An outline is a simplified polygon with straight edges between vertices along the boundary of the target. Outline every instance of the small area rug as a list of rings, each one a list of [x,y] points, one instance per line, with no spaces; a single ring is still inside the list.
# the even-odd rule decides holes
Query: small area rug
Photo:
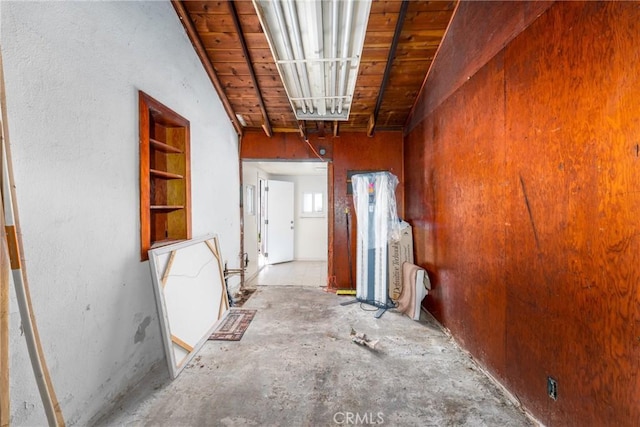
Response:
[[[213,332],[210,336],[209,340],[239,341],[242,337],[258,310],[235,308],[231,308],[223,320]]]

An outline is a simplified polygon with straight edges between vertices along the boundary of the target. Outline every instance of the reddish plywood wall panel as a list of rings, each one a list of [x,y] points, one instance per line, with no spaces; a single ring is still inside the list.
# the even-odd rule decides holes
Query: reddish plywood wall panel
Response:
[[[429,170],[422,165],[432,165],[433,141],[433,125],[430,116],[418,125],[415,130],[406,137],[404,143],[404,158],[407,166],[404,171],[406,200],[410,202],[405,205],[405,218],[413,224],[413,231],[414,245],[423,249],[414,255],[419,257],[415,259],[416,263],[422,265],[432,265],[436,262],[432,244],[436,226],[433,222],[435,207],[433,201],[434,192],[429,187]]]
[[[314,160],[320,160],[313,151],[314,149],[317,153],[321,147],[327,151],[323,158],[329,160],[332,158],[332,154],[333,138],[319,138],[314,135],[310,136],[308,144],[298,133],[275,133],[272,137],[268,137],[262,132],[247,131],[243,135],[241,143],[241,158],[244,160],[291,160],[295,161]]]
[[[405,139],[406,213],[414,228],[417,262],[427,268],[435,284],[426,305],[463,345],[493,373],[543,422],[549,425],[640,425],[640,265],[636,262],[640,247],[640,192],[638,176],[640,165],[640,77],[640,9],[637,3],[558,2],[544,14],[414,128]],[[546,376],[558,379],[558,401],[547,398]]]
[[[460,1],[456,12],[437,54],[437,60],[433,62],[415,106],[409,118],[405,131],[410,131],[442,102],[470,78],[508,43],[549,7],[553,4],[553,1],[509,1]]]
[[[444,103],[438,111],[408,136],[406,146],[406,171],[407,217],[414,227],[417,262],[428,270],[432,281],[433,290],[426,302],[428,307],[485,365],[494,367],[494,371],[504,370],[504,335],[506,290],[504,286],[504,195],[504,103],[502,94],[504,83],[501,61],[494,61],[479,72],[479,78],[470,81]],[[419,167],[422,158],[426,167]]]
[[[443,316],[442,292],[444,288],[440,286],[440,275],[441,271],[438,267],[438,252],[439,232],[442,225],[436,221],[436,213],[438,209],[436,198],[437,193],[436,160],[439,148],[435,143],[434,138],[433,116],[430,115],[405,137],[404,146],[405,168],[405,205],[406,219],[412,226],[414,245],[414,262],[427,270],[429,275],[432,287],[428,310],[440,320]]]
[[[520,186],[512,186],[509,206],[512,232],[505,249],[510,256],[508,274],[509,289],[508,338],[513,359],[529,358],[528,365],[510,364],[507,375],[544,420],[563,424],[579,421],[601,425],[637,425],[640,421],[640,358],[639,267],[637,261],[640,248],[640,200],[638,176],[640,160],[636,146],[640,140],[640,81],[637,70],[640,66],[640,9],[637,3],[569,3],[553,9],[530,28],[526,37],[516,39],[506,51],[506,82],[509,173],[520,181]],[[561,398],[551,404],[544,396],[544,380],[548,374],[558,378]],[[532,344],[523,344],[522,334],[532,335],[531,328],[519,326],[533,321],[537,326]]]
[[[357,220],[354,212],[352,195],[347,194],[347,171],[352,170],[386,170],[397,176],[400,182],[397,188],[396,194],[400,217],[404,215],[402,208],[404,204],[403,177],[402,132],[376,132],[373,137],[368,137],[363,133],[344,133],[334,141],[334,207],[335,223],[333,249],[334,257],[334,273],[335,278],[333,285],[336,289],[350,288],[348,254],[347,230],[345,210],[349,209],[351,238],[352,267],[355,271],[356,238],[355,229]],[[355,288],[355,273],[353,273],[353,284]]]
[[[470,81],[444,103],[434,116],[434,140],[438,163],[432,174],[437,186],[435,197],[437,209],[435,219],[439,226],[437,267],[450,278],[441,291],[443,298],[441,311],[444,319],[450,319],[449,326],[453,333],[457,333],[466,347],[473,350],[476,357],[499,372],[504,365],[504,320],[505,290],[503,277],[504,263],[504,154],[504,100],[502,93],[504,87],[502,62],[500,56],[478,72],[478,78]],[[458,313],[467,313],[461,318]]]

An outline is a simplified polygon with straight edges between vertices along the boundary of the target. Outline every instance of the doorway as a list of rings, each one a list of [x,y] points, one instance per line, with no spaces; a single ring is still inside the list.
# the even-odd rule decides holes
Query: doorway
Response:
[[[274,237],[278,240],[280,232],[288,230],[284,228],[279,232],[274,229],[270,230],[274,220],[283,220],[277,211],[284,209],[280,206],[283,199],[277,196],[272,198],[271,207],[276,206],[276,213],[272,213],[269,219],[269,193],[274,187],[270,186],[270,182],[286,182],[293,185],[293,219],[288,219],[286,225],[293,235],[293,261],[328,261],[328,220],[331,207],[329,203],[329,190],[327,163],[322,162],[262,161],[251,161],[247,160],[242,163],[242,173],[244,193],[244,249],[249,260],[245,280],[251,280],[265,266],[276,262],[270,243]],[[254,206],[253,212],[246,206]]]

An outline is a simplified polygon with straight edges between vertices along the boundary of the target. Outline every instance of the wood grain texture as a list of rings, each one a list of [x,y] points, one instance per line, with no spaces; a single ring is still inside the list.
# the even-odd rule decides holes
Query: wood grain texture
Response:
[[[247,131],[242,139],[241,156],[242,160],[315,160],[320,161],[299,133],[276,133],[270,138],[258,132],[252,131]],[[322,146],[326,151],[325,159],[332,159],[334,142],[333,138],[320,138],[315,135],[311,135],[309,142],[317,152]]]
[[[14,225],[10,225],[3,227],[6,234],[8,248],[8,252],[10,261],[10,266],[12,270],[21,268],[21,261],[18,242],[18,238],[16,228]]]
[[[184,341],[174,335],[171,336],[171,341],[175,344],[179,346],[188,352],[193,352],[194,348]]]
[[[176,251],[174,250],[175,251],[171,251],[169,258],[161,279],[161,285],[163,289],[166,285],[166,282],[169,276],[172,265],[175,258]]]
[[[413,128],[405,140],[406,215],[414,227],[416,261],[428,269],[434,287],[426,306],[483,365],[505,384],[534,415],[547,425],[628,426],[640,425],[640,267],[637,262],[640,245],[638,170],[640,163],[640,79],[637,72],[640,66],[640,6],[627,2],[557,2]],[[558,401],[551,400],[545,392],[547,375],[558,379]]]
[[[269,46],[264,46],[264,37],[259,33],[243,32],[243,26],[240,21],[237,9],[234,1],[229,1],[228,4],[230,13],[234,24],[234,28],[237,33],[237,37],[242,49],[247,65],[252,84],[255,88],[255,93],[262,116],[262,127],[268,136],[272,136],[272,130],[270,120],[266,110],[262,93],[260,90],[260,84],[257,79],[252,63],[251,54],[247,46],[249,42],[253,47],[264,48]],[[251,28],[255,28],[255,23],[250,25]],[[249,25],[245,25],[244,28],[249,27]],[[258,31],[261,29],[258,25]]]
[[[0,242],[0,427],[5,427],[10,425],[11,416],[10,407],[10,358],[9,339],[10,283],[9,275],[11,267],[10,255],[5,224],[4,202],[0,206],[0,231],[2,235]]]
[[[504,140],[504,120],[498,120],[504,108],[502,100],[503,81],[502,64],[498,58],[491,65],[480,71],[480,77],[467,85],[447,100],[433,117],[432,167],[425,169],[428,173],[424,197],[432,203],[433,221],[437,226],[437,240],[431,251],[434,258],[427,260],[426,269],[437,267],[432,271],[437,276],[444,274],[447,279],[446,286],[438,286],[443,280],[439,277],[435,280],[433,301],[440,304],[436,311],[448,322],[448,326],[466,347],[477,349],[475,357],[486,365],[504,368],[504,325],[504,310],[505,290],[503,278],[504,246],[504,223],[497,218],[504,218],[503,209],[504,187],[501,183],[504,165],[503,145],[497,142]],[[465,318],[457,313],[468,313]],[[473,116],[465,113],[474,110]],[[468,228],[473,223],[473,231]]]
[[[192,44],[206,72],[218,94],[229,118],[234,126],[236,131],[240,136],[242,133],[242,128],[237,119],[232,106],[226,97],[223,90],[210,58],[207,55],[206,50],[190,17],[185,4],[191,7],[197,7],[197,5],[189,5],[190,2],[184,2],[180,0],[171,0],[172,5],[176,11],[178,17],[183,25]]]
[[[461,1],[438,52],[438,59],[428,74],[406,124],[405,132],[409,132],[435,108],[471,77],[509,42],[522,31],[551,5],[554,1]]]
[[[233,113],[232,121],[237,122],[236,114],[240,115],[249,129],[263,129],[270,136],[273,128],[291,127],[297,123],[278,73],[266,38],[263,32],[253,5],[251,1],[200,1],[185,3],[190,26],[194,28],[201,44],[206,53],[206,59],[212,66],[215,71],[220,70],[221,74],[216,76],[220,84],[216,88],[223,99],[227,100]]]
[[[150,171],[151,167],[150,160],[150,147],[149,138],[150,118],[149,109],[147,105],[147,97],[143,92],[139,92],[139,153],[140,159],[139,176],[140,198],[140,260],[148,260],[148,250],[151,245],[151,238],[149,230],[152,228],[150,215],[148,209],[151,204],[151,190]]]
[[[349,216],[351,236],[351,255],[353,262],[353,277],[355,277],[356,257],[356,228],[357,220],[353,204],[353,196],[347,193],[347,172],[351,170],[372,170],[389,171],[398,177],[399,183],[396,193],[399,217],[404,218],[404,198],[402,144],[402,132],[379,131],[369,138],[365,134],[345,132],[335,139],[334,146],[333,166],[334,170],[333,191],[334,234],[333,239],[333,276],[335,276],[335,289],[350,289],[348,254],[347,229],[345,210],[349,211]]]
[[[253,130],[265,128],[296,130],[298,124],[277,71],[266,37],[251,1],[232,1],[238,16],[239,25],[235,24],[227,1],[172,1],[203,64],[222,99],[232,121],[239,126],[235,114],[241,115],[246,123],[246,128]],[[371,7],[357,81],[349,119],[340,125],[343,130],[367,132],[368,119],[376,107],[386,62],[390,61],[392,72],[387,87],[404,87],[404,91],[384,92],[384,102],[380,105],[376,129],[401,129],[406,121],[454,10],[455,1],[409,1],[406,24],[401,31],[396,54],[389,58],[389,51],[402,2],[398,0],[388,1],[373,0]],[[250,77],[252,67],[258,79]]]
[[[505,73],[508,107],[506,117],[509,145],[511,175],[521,180],[522,186],[513,185],[509,216],[529,232],[516,235],[507,250],[514,258],[508,273],[514,307],[506,311],[511,324],[520,324],[527,313],[540,324],[539,343],[533,349],[521,345],[514,335],[513,357],[520,357],[526,352],[535,365],[525,369],[511,364],[508,374],[550,423],[567,423],[571,414],[581,414],[585,423],[608,425],[640,422],[640,383],[638,361],[640,357],[640,315],[638,308],[640,273],[636,260],[640,244],[637,218],[640,211],[637,176],[640,159],[636,146],[640,140],[640,105],[637,99],[640,87],[637,71],[640,64],[640,10],[637,3],[569,3],[556,7],[533,25],[526,37],[518,38],[506,50],[507,67]],[[566,389],[554,407],[536,400],[537,394],[528,390],[526,381],[546,375],[554,375]],[[537,287],[525,286],[525,277]],[[530,261],[526,266],[520,265],[524,257]],[[526,193],[529,209],[522,202]]]
[[[148,251],[155,242],[167,240],[179,240],[191,238],[191,190],[190,167],[190,138],[189,121],[146,94],[139,91],[139,139],[140,161],[140,224],[141,260],[148,260]]]

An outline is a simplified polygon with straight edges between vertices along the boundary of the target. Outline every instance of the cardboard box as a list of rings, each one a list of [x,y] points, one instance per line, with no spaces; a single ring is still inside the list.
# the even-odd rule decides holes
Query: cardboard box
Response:
[[[412,228],[407,222],[401,221],[401,236],[399,241],[393,241],[388,244],[388,257],[389,267],[388,271],[389,277],[388,288],[389,296],[394,302],[398,299],[402,290],[402,264],[405,262],[413,263],[414,259],[413,254],[413,249]]]

